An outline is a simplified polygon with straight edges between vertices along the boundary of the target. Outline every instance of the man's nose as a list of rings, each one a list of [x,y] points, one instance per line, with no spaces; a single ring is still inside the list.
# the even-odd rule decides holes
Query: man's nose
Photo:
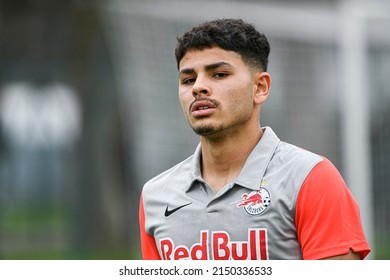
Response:
[[[193,86],[192,91],[194,97],[197,98],[201,97],[203,95],[210,95],[211,92],[209,86],[207,86],[207,84],[204,78],[198,77],[195,82]]]

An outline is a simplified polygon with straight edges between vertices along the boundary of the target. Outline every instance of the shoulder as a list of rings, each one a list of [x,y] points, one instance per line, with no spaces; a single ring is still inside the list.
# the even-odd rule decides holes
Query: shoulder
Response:
[[[352,194],[346,184],[342,176],[336,167],[327,158],[323,157],[323,160],[314,167],[308,175],[303,184],[299,193],[297,204],[297,210],[301,210],[310,211],[314,209],[319,209],[322,205],[328,212],[333,208],[340,210],[343,209],[352,209],[356,210],[358,206]]]
[[[331,161],[324,157],[322,161],[314,167],[307,177],[300,191],[297,204],[301,205],[302,210],[309,207],[302,205],[307,205],[311,208],[314,208],[323,203],[328,210],[333,207],[339,207],[345,209],[353,209],[357,212],[358,205],[352,193],[346,184],[341,174]]]
[[[166,191],[169,186],[184,186],[190,182],[191,178],[191,168],[194,155],[193,155],[165,171],[159,174],[148,181],[144,185],[142,191],[144,197],[151,192],[155,193],[156,192],[162,192]]]
[[[286,163],[290,162],[295,164],[298,163],[305,164],[313,162],[316,163],[322,161],[323,157],[317,154],[294,145],[286,142],[280,141],[280,142],[275,152],[275,157],[282,161]]]
[[[314,191],[321,191],[329,193],[334,192],[345,191],[349,191],[340,173],[330,160],[325,157],[322,157],[322,161],[315,165],[315,166],[311,171],[305,181],[306,188],[310,188]]]
[[[318,164],[324,160],[322,156],[289,143],[281,141],[277,147],[273,156],[270,162],[270,168],[275,169],[279,169],[283,172],[284,176],[291,176],[297,184],[297,187],[300,187],[303,182],[308,175],[315,167]]]

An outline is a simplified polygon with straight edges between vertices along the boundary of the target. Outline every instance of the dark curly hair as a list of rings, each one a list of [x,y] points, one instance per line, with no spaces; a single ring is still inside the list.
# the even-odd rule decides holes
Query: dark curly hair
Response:
[[[244,62],[249,66],[257,68],[261,67],[262,71],[267,71],[268,62],[268,58],[270,51],[270,46],[268,40],[265,35],[256,30],[253,25],[243,21],[242,19],[216,19],[216,20],[205,22],[192,28],[186,32],[180,37],[176,38],[178,42],[175,51],[175,55],[178,68],[181,60],[186,53],[191,50],[202,50],[214,47],[219,47],[228,51],[233,51],[239,54]]]

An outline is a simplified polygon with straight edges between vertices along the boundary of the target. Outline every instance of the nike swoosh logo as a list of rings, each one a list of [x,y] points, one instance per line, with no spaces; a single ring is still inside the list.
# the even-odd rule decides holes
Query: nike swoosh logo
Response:
[[[182,208],[187,206],[193,203],[190,203],[192,202],[185,204],[170,210],[168,208],[168,204],[165,211],[165,217],[168,217],[174,213]]]

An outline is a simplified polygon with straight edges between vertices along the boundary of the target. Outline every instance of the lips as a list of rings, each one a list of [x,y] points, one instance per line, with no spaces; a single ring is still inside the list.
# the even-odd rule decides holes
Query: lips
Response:
[[[198,101],[195,101],[191,104],[190,109],[191,113],[193,117],[202,117],[210,115],[215,111],[216,107],[216,102],[212,100],[202,100]]]

